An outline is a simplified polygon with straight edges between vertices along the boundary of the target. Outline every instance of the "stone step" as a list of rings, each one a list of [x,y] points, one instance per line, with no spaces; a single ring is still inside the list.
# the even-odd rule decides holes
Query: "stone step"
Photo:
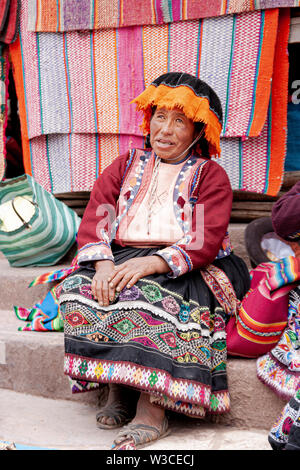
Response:
[[[92,403],[68,401],[35,396],[0,388],[1,417],[0,424],[0,442],[14,443],[17,450],[96,450],[109,451],[118,430],[104,430],[97,428],[95,424],[96,406]],[[268,431],[260,429],[241,429],[190,419],[177,415],[170,418],[169,423],[171,434],[164,438],[154,442],[144,450],[150,451],[156,450],[155,455],[169,451],[178,451],[184,455],[188,455],[189,451],[210,450],[272,450],[268,442]],[[194,468],[193,462],[186,457],[186,464]],[[97,454],[97,463],[101,465],[102,454]],[[142,460],[148,457],[146,452]],[[142,466],[138,468],[149,468]]]
[[[17,319],[12,311],[0,311],[0,387],[20,393],[35,395],[52,399],[74,400],[96,404],[98,401],[99,391],[93,391],[86,393],[72,395],[67,377],[63,374],[64,340],[63,332],[42,332],[18,331],[18,326],[23,326],[23,322]],[[228,380],[231,399],[231,410],[228,414],[212,419],[220,424],[247,429],[253,428],[262,429],[269,429],[286,403],[278,397],[267,387],[260,382],[256,374],[256,363],[255,359],[229,358],[228,363]]]

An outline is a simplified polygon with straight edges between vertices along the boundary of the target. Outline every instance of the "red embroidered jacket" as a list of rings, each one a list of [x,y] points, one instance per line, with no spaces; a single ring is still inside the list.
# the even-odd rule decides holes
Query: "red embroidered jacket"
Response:
[[[227,232],[232,206],[232,191],[229,179],[224,169],[216,161],[207,160],[192,154],[186,161],[178,175],[178,180],[176,185],[173,194],[174,210],[175,217],[182,230],[182,238],[176,242],[162,249],[158,248],[156,254],[163,257],[170,267],[170,277],[176,277],[194,269],[206,266],[219,257],[227,256],[232,251]],[[78,232],[79,264],[104,259],[113,259],[113,254],[110,246],[111,240],[120,245],[124,245],[120,236],[122,226],[130,221],[136,212],[139,203],[145,196],[149,187],[156,156],[153,152],[135,149],[125,155],[118,157],[102,174],[95,183]],[[186,215],[185,207],[187,207],[191,217]]]

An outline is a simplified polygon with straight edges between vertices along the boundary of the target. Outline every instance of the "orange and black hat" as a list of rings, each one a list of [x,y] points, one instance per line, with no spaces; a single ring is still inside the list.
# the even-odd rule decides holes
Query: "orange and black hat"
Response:
[[[209,148],[209,156],[220,156],[220,135],[222,128],[222,108],[220,100],[214,90],[207,84],[198,78],[186,73],[170,72],[160,76],[156,79],[139,95],[131,102],[137,104],[137,110],[144,112],[144,118],[142,124],[142,128],[145,135],[149,134],[150,130],[150,122],[153,112],[154,107],[171,109],[178,108],[182,110],[186,116],[194,122],[205,123],[205,135]]]

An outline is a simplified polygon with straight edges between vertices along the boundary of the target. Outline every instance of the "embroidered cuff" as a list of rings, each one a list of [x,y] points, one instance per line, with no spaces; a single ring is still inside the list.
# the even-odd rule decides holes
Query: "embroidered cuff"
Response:
[[[193,269],[193,265],[191,260],[187,253],[183,249],[175,245],[171,246],[163,249],[156,252],[156,254],[162,257],[166,261],[169,266],[171,271],[168,275],[169,277],[174,278],[178,277]]]
[[[91,262],[101,260],[110,260],[114,262],[114,259],[110,245],[105,242],[100,242],[98,243],[92,243],[84,245],[78,252],[78,264],[83,265],[87,263],[87,262]]]

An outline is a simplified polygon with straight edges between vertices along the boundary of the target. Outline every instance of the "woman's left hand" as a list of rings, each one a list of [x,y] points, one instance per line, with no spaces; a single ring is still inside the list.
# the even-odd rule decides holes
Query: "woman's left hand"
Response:
[[[133,286],[140,278],[153,274],[158,273],[166,273],[170,271],[168,264],[159,256],[153,256],[139,257],[130,259],[119,265],[115,266],[114,270],[114,274],[110,277],[109,281],[111,287],[116,289],[119,293],[125,287],[129,288]]]

